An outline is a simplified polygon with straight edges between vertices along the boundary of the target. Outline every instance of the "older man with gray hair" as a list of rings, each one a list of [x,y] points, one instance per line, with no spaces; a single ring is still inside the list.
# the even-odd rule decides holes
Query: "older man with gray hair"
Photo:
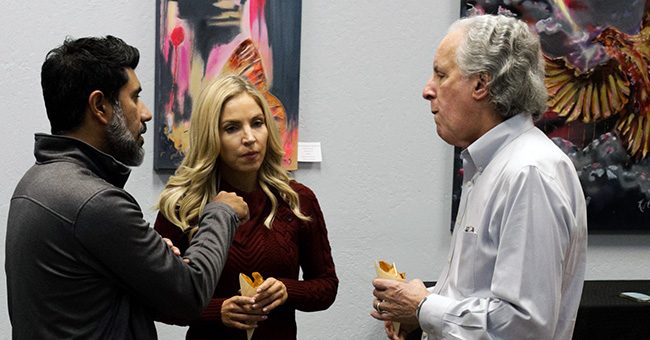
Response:
[[[461,200],[447,263],[434,288],[427,289],[420,280],[401,282],[375,279],[372,317],[384,321],[389,339],[401,339],[418,326],[423,330],[423,339],[571,339],[582,290],[586,262],[587,224],[585,199],[574,166],[566,155],[533,124],[545,110],[547,97],[544,82],[544,66],[538,37],[532,33],[524,22],[505,16],[482,15],[462,19],[453,24],[437,50],[433,65],[433,75],[424,88],[423,97],[430,101],[438,135],[446,142],[462,149],[464,176]],[[395,335],[391,321],[401,321],[401,332]]]

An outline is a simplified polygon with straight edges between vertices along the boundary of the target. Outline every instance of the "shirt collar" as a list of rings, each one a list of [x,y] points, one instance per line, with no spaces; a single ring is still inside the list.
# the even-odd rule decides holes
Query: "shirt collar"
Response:
[[[472,178],[475,173],[481,173],[499,151],[517,137],[534,126],[531,116],[523,113],[514,116],[504,121],[493,128],[483,135],[461,152],[461,157],[463,161],[464,180],[468,180]]]

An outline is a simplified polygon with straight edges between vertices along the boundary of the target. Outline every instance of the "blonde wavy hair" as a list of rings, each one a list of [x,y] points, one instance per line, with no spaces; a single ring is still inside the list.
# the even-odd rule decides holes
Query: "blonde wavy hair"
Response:
[[[257,176],[259,185],[271,201],[271,210],[263,224],[270,229],[277,211],[278,201],[274,190],[282,200],[287,203],[294,214],[303,221],[309,221],[310,217],[303,215],[299,208],[299,195],[289,186],[290,176],[281,165],[283,150],[280,136],[270,109],[262,94],[247,80],[238,75],[228,75],[214,79],[203,88],[195,102],[191,117],[189,135],[189,148],[181,164],[170,178],[160,196],[157,207],[164,217],[185,231],[195,227],[189,224],[196,220],[205,207],[217,193],[219,183],[219,157],[221,146],[219,128],[220,118],[224,107],[229,100],[243,93],[250,95],[262,109],[268,133],[266,153]]]

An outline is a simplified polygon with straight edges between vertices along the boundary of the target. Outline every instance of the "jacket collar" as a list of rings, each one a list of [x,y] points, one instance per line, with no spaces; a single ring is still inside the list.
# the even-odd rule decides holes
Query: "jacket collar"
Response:
[[[55,162],[71,162],[87,168],[98,176],[116,187],[123,188],[130,174],[131,169],[111,156],[78,139],[65,136],[37,133],[35,136],[35,144],[34,153],[37,164],[43,164]]]

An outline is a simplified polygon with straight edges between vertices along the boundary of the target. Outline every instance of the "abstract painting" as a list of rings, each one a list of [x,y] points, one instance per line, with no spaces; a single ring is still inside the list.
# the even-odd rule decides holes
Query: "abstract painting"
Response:
[[[173,170],[181,163],[188,146],[188,134],[193,102],[206,82],[224,73],[235,73],[246,76],[260,91],[268,101],[281,135],[284,149],[283,166],[289,170],[297,169],[298,114],[301,14],[301,1],[261,0],[221,0],[217,1],[199,0],[157,0],[155,104],[154,125],[156,134],[154,146],[154,169],[159,170]]]
[[[541,120],[536,123],[573,161],[582,184],[587,202],[589,230],[610,232],[627,230],[650,231],[650,0],[611,1],[603,0],[468,0],[461,2],[461,17],[473,13],[501,14],[515,16],[525,21],[540,36],[546,67],[545,83],[549,94],[548,109]],[[458,157],[460,149],[455,152],[452,227],[459,200],[462,177],[462,163]]]

